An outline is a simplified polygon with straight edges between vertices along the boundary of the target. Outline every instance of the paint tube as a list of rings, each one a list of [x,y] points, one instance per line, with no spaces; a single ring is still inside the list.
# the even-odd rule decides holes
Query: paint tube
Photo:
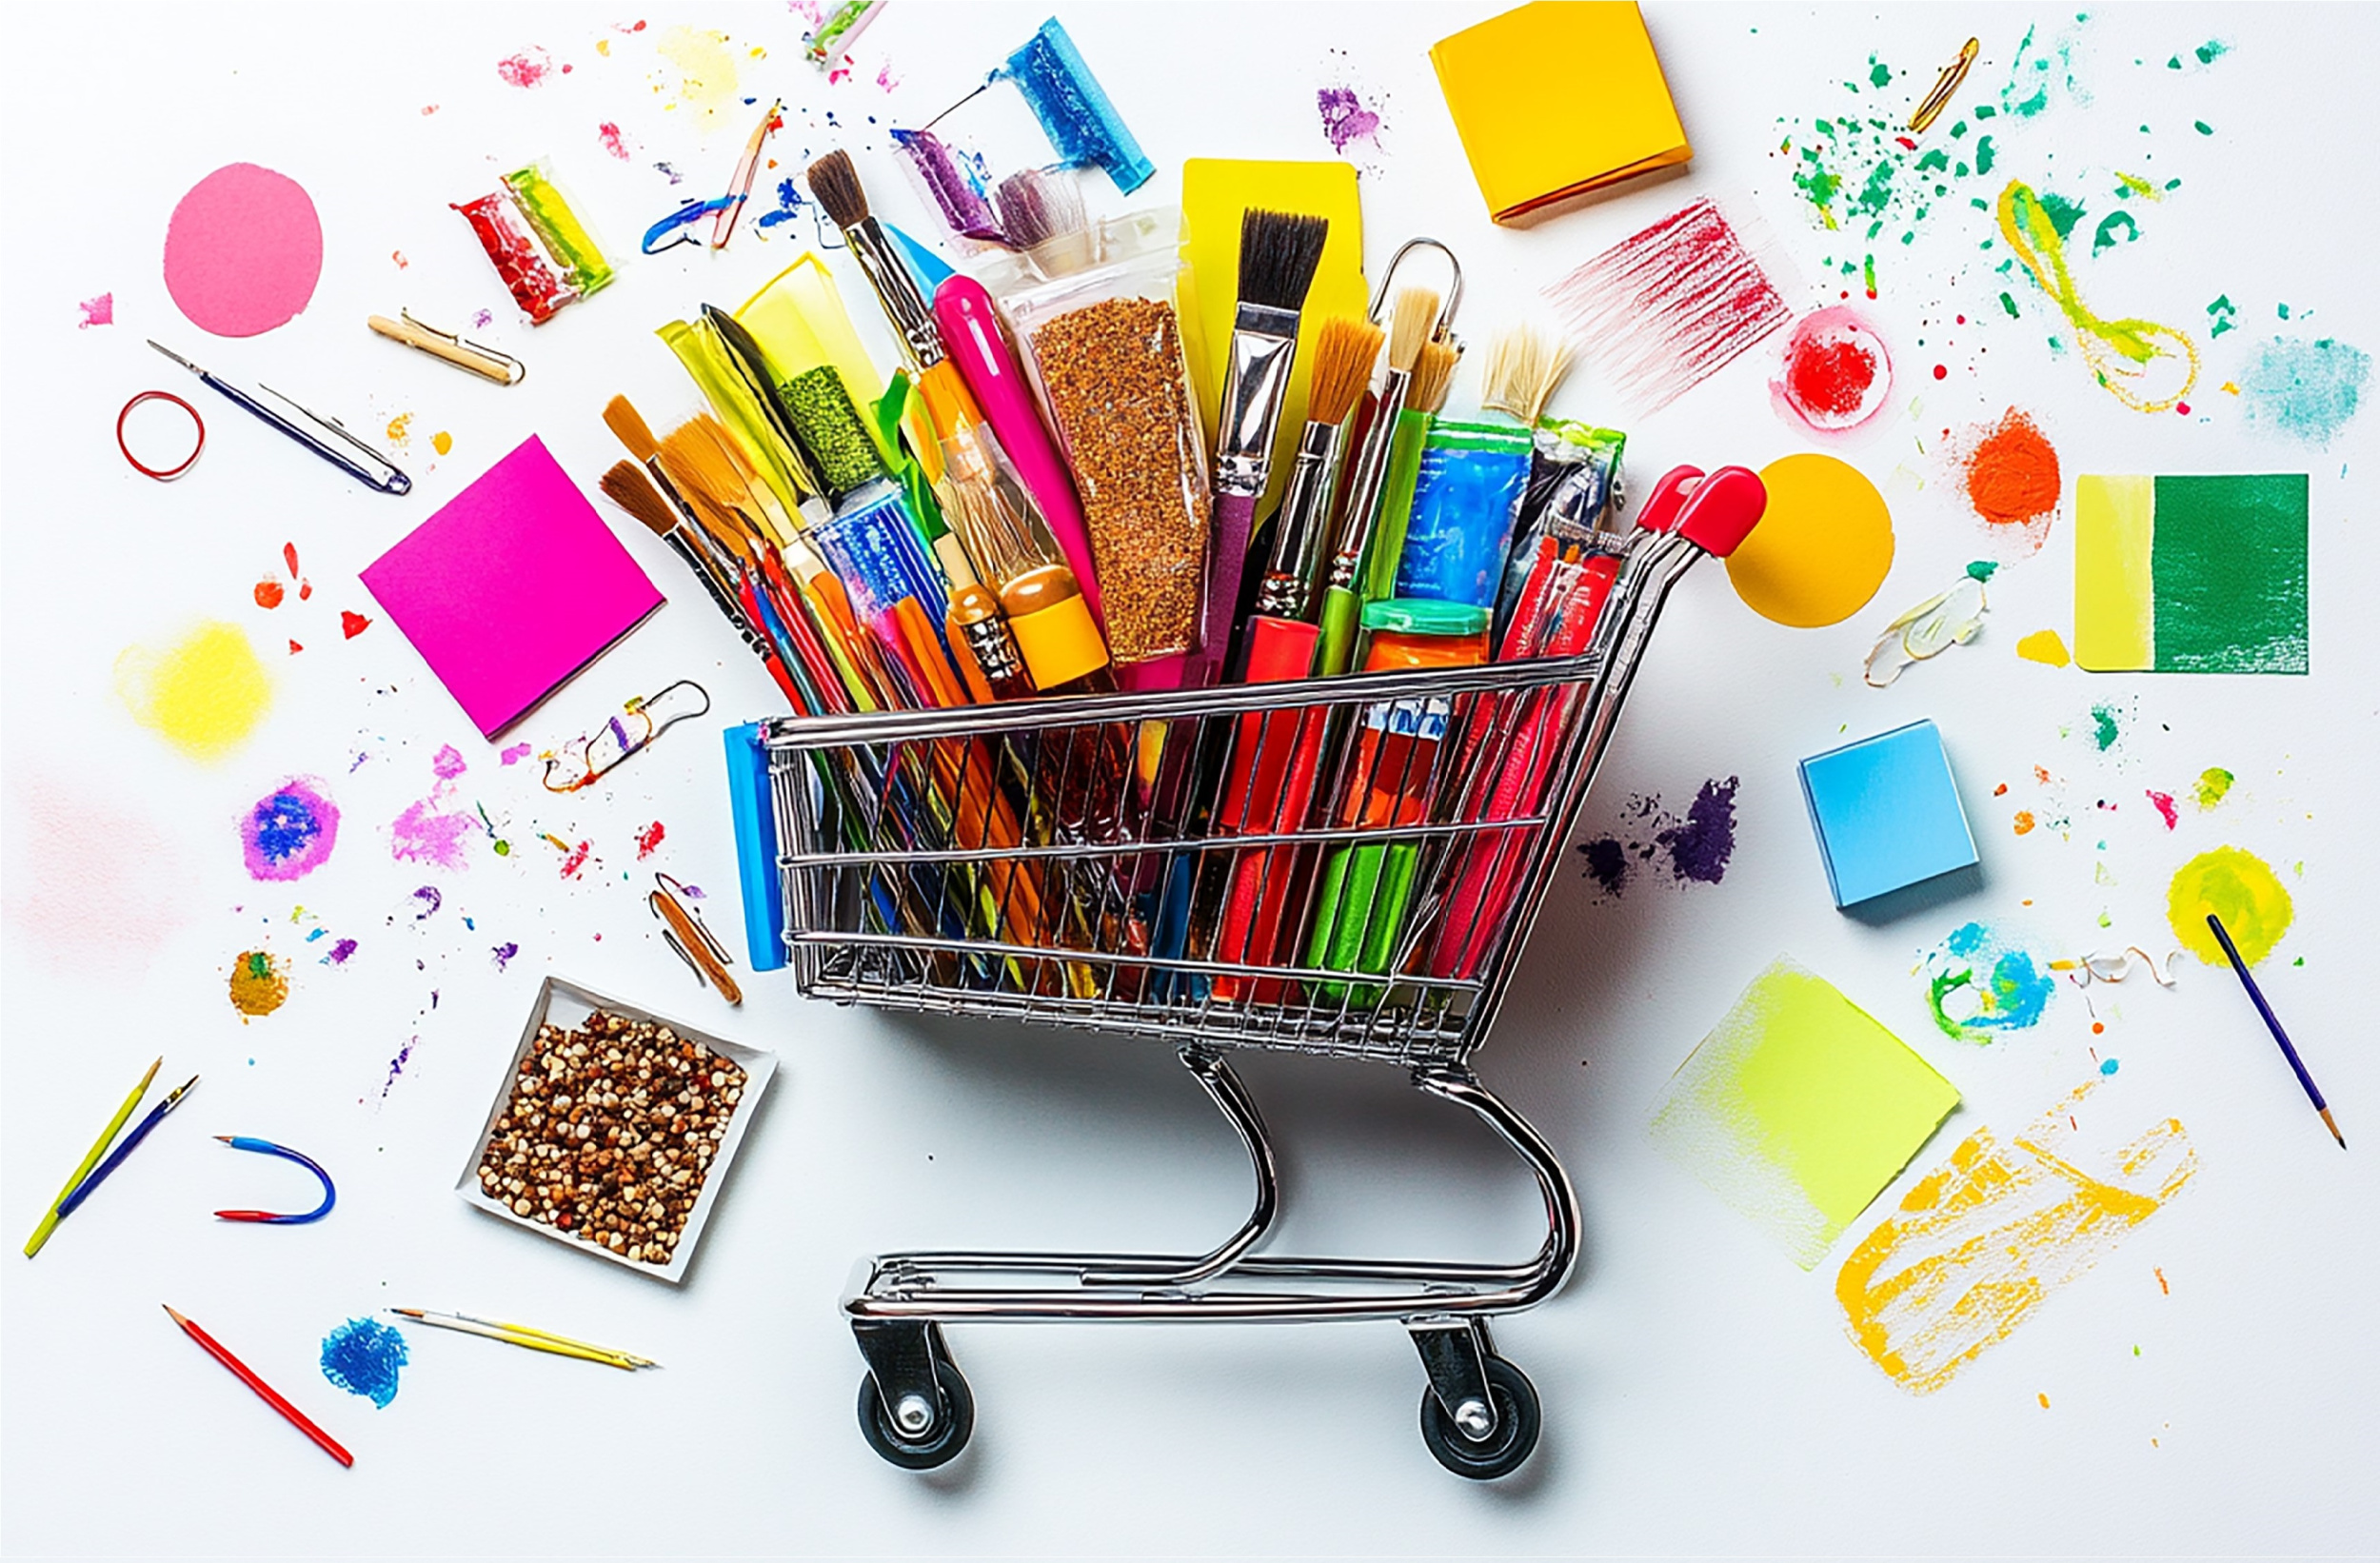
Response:
[[[1531,469],[1534,447],[1530,431],[1514,424],[1439,420],[1434,423],[1421,451],[1395,583],[1395,597],[1494,607],[1503,582],[1505,556]]]
[[[515,301],[533,325],[544,325],[562,308],[599,290],[611,281],[615,272],[569,206],[544,163],[534,163],[503,176],[500,189],[452,208],[465,217]]]
[[[1502,645],[1544,539],[1551,539],[1562,558],[1625,551],[1626,540],[1616,525],[1620,498],[1620,466],[1626,435],[1573,420],[1548,420],[1535,426],[1529,473],[1502,563],[1492,644]]]

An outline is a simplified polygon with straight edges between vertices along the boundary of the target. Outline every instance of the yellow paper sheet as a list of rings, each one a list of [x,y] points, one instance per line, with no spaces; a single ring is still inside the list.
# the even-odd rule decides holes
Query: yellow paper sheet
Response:
[[[1829,982],[1781,956],[1745,990],[1736,1004],[1680,1067],[1651,1123],[1651,1134],[1667,1153],[1784,1243],[1803,1269],[1814,1269],[1827,1248],[1911,1160],[1960,1099],[1956,1088]]]
[[[1260,516],[1278,503],[1304,424],[1315,335],[1322,319],[1333,314],[1362,316],[1369,303],[1362,268],[1363,247],[1356,169],[1345,162],[1190,159],[1183,166],[1183,254],[1189,268],[1181,302],[1190,356],[1208,448],[1212,450],[1237,303],[1239,250],[1242,214],[1249,207],[1324,217],[1330,224],[1324,250],[1300,317],[1300,343],[1276,438],[1270,482],[1258,508]]]
[[[2139,671],[2155,667],[2152,564],[2154,526],[2154,479],[2149,476],[2083,474],[2076,479],[2075,519],[2075,636],[2073,660],[2090,671]]]

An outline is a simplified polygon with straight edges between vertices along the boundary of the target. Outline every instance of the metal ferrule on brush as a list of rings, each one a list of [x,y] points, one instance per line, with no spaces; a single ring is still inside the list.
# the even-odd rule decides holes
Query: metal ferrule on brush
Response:
[[[1299,311],[1242,301],[1239,304],[1218,425],[1214,487],[1218,493],[1251,496],[1261,493],[1269,475],[1269,454],[1294,363]]]
[[[947,356],[929,307],[909,271],[895,253],[877,218],[871,215],[843,230],[846,240],[889,320],[901,336],[918,369],[929,369]]]
[[[1021,680],[1029,685],[1033,683],[1022,660],[1021,653],[1004,619],[990,617],[959,624],[962,639],[988,686],[999,688]]]
[[[1368,433],[1357,453],[1357,463],[1351,482],[1344,531],[1332,560],[1328,585],[1340,590],[1351,590],[1368,545],[1384,485],[1396,423],[1406,403],[1410,372],[1393,368],[1387,371]]]
[[[1272,564],[1259,585],[1255,610],[1259,615],[1311,622],[1317,572],[1323,543],[1321,528],[1336,473],[1341,430],[1339,425],[1309,423],[1303,431],[1277,523]]]

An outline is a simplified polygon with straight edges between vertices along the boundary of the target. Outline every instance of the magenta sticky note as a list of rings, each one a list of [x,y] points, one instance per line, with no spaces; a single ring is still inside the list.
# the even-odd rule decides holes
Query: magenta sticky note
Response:
[[[537,438],[533,435],[370,565],[360,579],[485,736],[492,740],[636,625],[665,600]]]

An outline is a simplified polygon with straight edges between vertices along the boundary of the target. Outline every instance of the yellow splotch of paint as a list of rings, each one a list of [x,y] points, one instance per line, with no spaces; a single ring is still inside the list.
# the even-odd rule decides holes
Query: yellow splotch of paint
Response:
[[[2043,629],[2024,636],[2018,641],[2015,647],[2016,654],[2022,659],[2056,667],[2071,665],[2071,655],[2062,639],[2054,629]]]
[[[2234,774],[2221,767],[2211,767],[2202,772],[2196,782],[2193,795],[2196,805],[2202,810],[2211,810],[2219,804],[2228,794],[2235,780]]]
[[[410,429],[415,414],[408,411],[397,415],[390,420],[386,430],[387,439],[400,449],[409,448]]]
[[[289,989],[288,962],[267,952],[251,950],[235,957],[228,983],[229,1000],[244,1018],[258,1018],[274,1012],[286,1001]]]
[[[681,79],[677,87],[678,101],[709,113],[735,101],[739,81],[737,60],[726,34],[715,30],[676,25],[662,32],[655,45],[657,53],[676,68]]]
[[[2176,1195],[2196,1171],[2195,1153],[2180,1121],[2168,1118],[2087,1170],[2071,1143],[2082,1134],[2087,1098],[2105,1081],[2102,1076],[2078,1088],[2004,1146],[1985,1127],[1970,1137],[1908,1192],[1896,1212],[1864,1237],[1837,1275],[1836,1291],[1853,1342],[1894,1382],[1914,1395],[1932,1394],[2030,1317],[2055,1289],[2079,1276]]]
[[[209,620],[163,652],[136,646],[120,653],[115,665],[116,693],[139,722],[162,734],[183,752],[205,762],[221,758],[244,742],[269,708],[272,691],[269,677],[242,628],[229,623]]]
[[[431,438],[432,447],[437,454],[443,456],[450,452],[453,445],[453,439],[449,432],[442,430],[433,434]]]
[[[2267,957],[2285,935],[2293,918],[2292,900],[2269,864],[2243,849],[2226,844],[2186,861],[2171,882],[2168,900],[2169,921],[2178,941],[2207,964],[2223,965],[2228,960],[2206,920],[2210,912],[2219,917],[2244,961],[2253,966]]]

